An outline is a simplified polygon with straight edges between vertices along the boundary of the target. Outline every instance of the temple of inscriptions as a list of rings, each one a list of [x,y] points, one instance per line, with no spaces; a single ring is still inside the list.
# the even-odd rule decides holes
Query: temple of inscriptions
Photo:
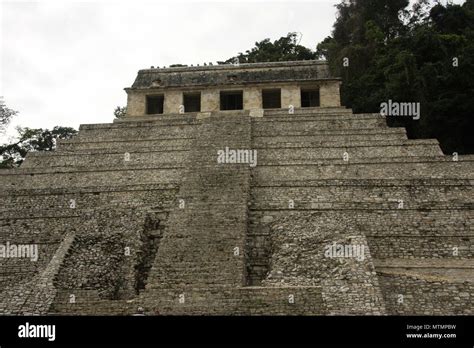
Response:
[[[81,124],[78,136],[59,143],[55,152],[30,152],[20,168],[0,171],[0,314],[129,315],[139,312],[148,315],[426,315],[474,314],[473,156],[443,155],[436,139],[408,140],[404,128],[389,128],[381,114],[356,114],[340,105],[340,79],[331,76],[326,61],[303,61],[140,69],[134,83],[127,89],[127,116],[107,124]]]

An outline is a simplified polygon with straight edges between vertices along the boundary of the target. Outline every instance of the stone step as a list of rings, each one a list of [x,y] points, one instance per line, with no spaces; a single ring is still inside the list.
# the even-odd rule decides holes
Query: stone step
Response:
[[[27,200],[29,196],[33,197],[40,196],[50,196],[48,195],[56,196],[72,194],[74,195],[89,194],[112,193],[117,192],[150,191],[157,191],[176,190],[178,187],[178,183],[152,184],[141,184],[125,183],[127,184],[106,187],[102,186],[92,186],[80,188],[69,187],[49,188],[44,189],[31,187],[23,188],[18,188],[14,190],[5,190],[0,192],[0,199],[5,199],[18,197],[19,200],[22,196]]]
[[[402,157],[443,156],[442,152],[437,144],[420,144],[407,141],[405,144],[401,145],[369,146],[354,146],[334,147],[326,146],[322,147],[292,148],[256,148],[259,162],[264,164],[283,163],[294,161],[309,162],[324,159],[335,159],[342,160],[345,153],[351,161],[368,158],[379,158]]]
[[[175,139],[180,139],[192,137],[195,131],[194,129],[197,125],[187,124],[185,125],[170,125],[166,126],[150,125],[145,125],[141,127],[132,127],[128,128],[121,127],[119,128],[113,127],[109,129],[95,128],[80,128],[79,134],[70,141],[100,141],[130,139],[152,138]]]
[[[196,124],[200,121],[196,119],[196,115],[190,114],[170,114],[168,115],[153,116],[137,117],[128,117],[121,119],[114,119],[114,123],[92,124],[81,124],[80,130],[87,129],[99,129],[122,128],[129,128],[147,126],[159,125],[164,126],[175,125],[179,125]]]
[[[290,134],[305,135],[312,135],[316,134],[321,130],[348,130],[373,128],[378,129],[383,129],[387,127],[384,119],[362,119],[352,118],[345,120],[340,120],[336,119],[330,120],[326,120],[298,121],[292,121],[258,122],[254,123],[252,127],[255,134],[260,135],[286,135]]]
[[[352,114],[352,109],[343,107],[300,107],[298,108],[294,108],[294,113],[292,114],[297,116],[302,115],[315,115],[315,116],[331,114],[338,115]],[[264,109],[264,116],[269,116],[288,115],[288,109],[286,108],[280,109]]]
[[[453,230],[460,236],[473,234],[472,222],[474,218],[474,213],[468,209],[449,210],[445,209],[433,210],[424,209],[360,210],[339,210],[311,211],[294,209],[289,210],[251,211],[249,217],[250,222],[256,232],[270,225],[277,229],[280,224],[284,227],[288,219],[303,220],[314,221],[315,232],[324,226],[324,232],[330,231],[335,232],[342,229],[347,229],[353,231],[361,231],[369,235],[379,236],[394,235],[402,236],[449,235]]]
[[[474,302],[472,295],[474,290],[474,286],[472,282],[452,282],[442,276],[425,277],[402,274],[390,274],[380,273],[378,277],[380,285],[384,294],[387,312],[392,315],[441,315],[448,313],[455,315],[470,315],[474,314],[473,306]]]
[[[424,236],[398,235],[381,237],[372,235],[367,235],[368,244],[372,255],[376,258],[436,258],[443,259],[474,258],[474,249],[472,246],[474,242],[474,233],[468,234],[462,231],[453,231],[452,234],[448,234],[441,236],[434,236],[430,235]]]
[[[282,286],[276,287],[240,287],[232,288],[215,286],[210,288],[184,287],[178,290],[165,292],[158,290],[151,289],[144,294],[143,298],[145,305],[150,314],[157,313],[164,315],[170,314],[195,315],[227,315],[231,313],[235,315],[284,315],[325,314],[326,310],[320,287],[315,286],[311,287]],[[183,295],[184,302],[180,300],[180,295]],[[290,296],[294,301],[289,302]]]
[[[312,146],[312,144],[316,144],[320,146],[325,145],[330,146],[334,143],[345,143],[355,142],[372,144],[373,141],[376,144],[391,143],[397,140],[405,140],[407,139],[405,131],[401,132],[381,132],[377,133],[373,132],[357,132],[319,133],[316,135],[302,135],[254,136],[253,141],[253,147],[267,147],[271,145],[284,147],[285,146],[304,146],[302,145]]]
[[[159,165],[170,166],[183,165],[187,160],[188,151],[139,151],[111,153],[91,153],[86,151],[81,153],[73,153],[73,154],[57,152],[53,153],[37,152],[30,152],[21,168],[76,167],[118,167],[122,166],[125,168],[136,165]]]
[[[59,141],[60,147],[64,144],[70,144],[86,142],[128,142],[162,141],[164,145],[174,142],[192,140],[193,136],[191,128],[189,131],[191,133],[187,135],[182,132],[174,136],[168,133],[162,133],[153,132],[153,128],[148,127],[141,132],[148,132],[147,137],[143,134],[139,134],[137,129],[128,130],[131,134],[125,134],[126,129],[118,129],[117,132],[121,132],[119,138],[113,133],[107,132],[103,130],[96,130],[101,136],[97,136],[86,131],[81,131],[78,136],[72,138]],[[340,129],[322,129],[318,130],[317,134],[306,135],[302,135],[297,132],[281,134],[282,138],[290,135],[297,138],[317,138],[321,137],[325,140],[330,140],[332,136],[355,135],[367,136],[368,138],[373,134],[390,136],[395,134],[400,135],[406,135],[405,128],[374,128]],[[273,134],[268,134],[264,128],[254,129],[253,132],[255,137],[268,137],[272,138],[277,137]]]
[[[167,213],[170,210],[162,210],[158,213],[154,210],[159,207],[155,204],[145,204],[141,203],[137,204],[118,203],[112,204],[87,205],[79,203],[74,209],[69,207],[70,202],[69,200],[64,203],[63,201],[63,207],[44,209],[36,207],[29,208],[18,205],[8,209],[4,208],[0,210],[0,223],[5,220],[10,221],[16,221],[42,219],[61,219],[83,217],[96,213],[107,212],[113,209],[127,209],[156,214]],[[171,209],[171,207],[169,206],[164,209]],[[23,211],[17,211],[22,207]],[[175,205],[175,201],[171,204]],[[161,205],[159,208],[163,209]]]
[[[263,122],[263,123],[268,122],[298,122],[315,121],[313,120],[322,121],[331,121],[335,120],[339,121],[354,120],[354,119],[361,120],[375,120],[379,119],[386,120],[378,114],[369,113],[363,114],[339,113],[328,113],[326,114],[295,114],[265,115],[262,117],[253,117],[251,122],[255,124]]]
[[[358,142],[371,145],[373,140],[377,144],[382,144],[396,140],[402,140],[406,139],[405,130],[397,128],[375,131],[372,129],[360,129],[348,131],[338,131],[320,132],[316,135],[302,135],[298,132],[294,134],[287,132],[281,135],[264,133],[260,134],[254,130],[254,146],[258,146],[274,144],[279,145],[304,144],[320,146],[329,143],[339,143],[344,144],[354,142]],[[155,151],[184,150],[188,149],[193,138],[178,138],[148,137],[121,137],[117,139],[112,138],[109,140],[98,137],[85,138],[78,137],[61,141],[57,151],[62,152],[81,151],[91,152],[96,149],[107,149],[107,152],[118,151],[122,152],[139,151]],[[431,140],[432,143],[436,142]]]
[[[91,138],[91,139],[74,138],[63,140],[59,142],[55,152],[75,152],[92,153],[97,152],[96,149],[108,149],[106,153],[123,152],[127,152],[127,147],[138,151],[149,149],[155,151],[163,151],[173,150],[177,151],[182,150],[188,150],[193,138],[178,138],[152,137],[142,138],[132,138],[108,139],[104,140]]]
[[[410,276],[425,277],[439,277],[454,282],[463,282],[467,281],[474,282],[474,259],[469,259],[460,257],[455,259],[439,258],[424,259],[404,258],[387,258],[374,260],[374,264],[376,268],[377,272],[385,274],[405,274]]]
[[[325,166],[340,165],[346,166],[357,165],[384,163],[390,162],[397,163],[441,163],[448,164],[453,162],[451,157],[445,156],[402,156],[366,157],[350,158],[350,153],[348,161],[344,160],[343,156],[314,159],[283,159],[273,158],[261,160],[258,160],[257,166],[263,167],[288,166],[304,166],[313,165],[323,167]]]
[[[63,216],[44,216],[30,219],[26,218],[2,218],[0,221],[0,227],[1,235],[3,236],[12,243],[21,244],[38,243],[42,242],[47,243],[55,243],[61,238],[66,231],[74,229],[79,224],[83,224],[84,220],[81,216],[63,213]]]
[[[114,125],[131,124],[139,124],[145,122],[163,122],[165,123],[175,121],[192,121],[198,119],[202,119],[210,117],[231,116],[235,116],[240,117],[249,116],[250,111],[246,110],[234,110],[230,115],[229,111],[220,111],[197,113],[189,113],[183,114],[175,113],[159,115],[149,115],[126,117],[114,120]],[[304,108],[294,108],[292,115],[293,117],[306,116],[314,116],[314,117],[330,115],[335,115],[333,116],[352,114],[352,110],[344,107],[306,107]],[[288,109],[283,108],[281,109],[262,109],[263,117],[270,116],[289,115]]]
[[[101,298],[97,290],[73,289],[59,289],[53,303],[50,309],[50,313],[64,315],[132,315],[136,313],[141,304],[137,304],[135,300],[114,300]],[[74,294],[75,303],[70,303],[70,294]]]
[[[53,193],[27,192],[16,192],[16,195],[6,195],[0,196],[0,215],[5,212],[9,212],[13,214],[23,212],[39,212],[60,211],[71,211],[71,203],[74,203],[75,209],[79,210],[86,209],[102,209],[121,208],[153,210],[168,209],[178,205],[175,196],[178,188],[168,188],[170,189],[157,188],[156,185],[149,185],[148,188],[144,187],[140,189],[130,189],[122,188],[122,191],[100,191],[100,187],[88,192],[73,192],[65,190],[61,193]]]
[[[194,160],[194,166],[188,167],[178,194],[179,197],[191,197],[191,204],[184,209],[174,210],[170,215],[168,222],[170,226],[160,243],[160,247],[150,272],[149,280],[145,293],[149,288],[171,286],[178,284],[211,284],[242,285],[244,281],[245,261],[242,256],[235,258],[233,254],[233,248],[238,247],[243,251],[247,226],[247,207],[250,178],[250,169],[246,166],[231,167],[213,164],[205,165],[206,160],[214,161],[211,151],[228,146],[242,146],[249,149],[250,143],[250,118],[240,118],[216,117],[211,120],[206,120],[198,129],[190,155]],[[223,134],[217,135],[218,130],[226,129]],[[230,204],[217,204],[226,201]]]
[[[362,185],[342,186],[338,185],[328,186],[276,187],[253,187],[251,191],[252,203],[250,210],[270,210],[289,209],[290,199],[297,209],[323,209],[398,209],[402,200],[402,209],[418,209],[423,208],[442,209],[472,209],[474,205],[471,198],[473,193],[472,186],[458,185],[432,185],[428,186],[416,185],[381,186],[377,183],[370,185]]]
[[[290,180],[275,182],[252,182],[252,188],[279,187],[295,187],[299,188],[306,187],[332,187],[336,186],[340,187],[377,186],[385,188],[404,186],[412,186],[416,187],[421,186],[468,186],[472,185],[473,181],[465,178],[385,178],[377,178],[373,179],[322,179],[308,180],[303,182]]]
[[[132,166],[128,169],[111,167],[102,169],[94,168],[82,168],[78,170],[71,168],[26,168],[24,169],[20,168],[12,170],[0,172],[1,181],[0,186],[3,189],[24,188],[50,188],[104,186],[123,185],[128,183],[151,184],[172,184],[179,180],[182,171],[179,167],[163,168],[136,166]]]
[[[466,179],[473,180],[474,162],[469,159],[461,162],[450,162],[428,161],[414,163],[403,161],[394,162],[392,158],[391,161],[384,162],[377,160],[374,162],[359,163],[351,164],[349,160],[346,164],[320,165],[290,165],[284,166],[280,165],[270,166],[257,165],[253,170],[253,181],[258,182],[274,183],[283,182],[294,180],[302,183],[309,180],[332,179],[394,179],[398,178],[409,179],[428,179],[432,178],[447,179]]]
[[[326,160],[331,161],[343,162],[342,158],[344,153],[348,155],[351,161],[356,163],[366,158],[384,158],[408,156],[430,156],[443,155],[437,143],[433,142],[417,142],[405,140],[398,144],[388,144],[384,142],[379,145],[373,144],[356,146],[360,144],[330,146],[325,144],[318,147],[314,144],[307,144],[303,147],[286,147],[273,145],[268,148],[253,147],[257,152],[259,163],[264,165],[273,164],[312,164],[325,163]],[[159,151],[151,148],[127,152],[118,152],[114,148],[105,152],[94,152],[83,150],[79,153],[59,152],[52,153],[36,152],[29,153],[22,168],[76,167],[86,169],[90,167],[98,168],[103,167],[121,167],[126,168],[137,165],[160,165],[164,167],[181,166],[187,164],[189,151]],[[215,149],[211,148],[203,153],[204,158],[209,159],[210,163],[216,161],[217,157]],[[325,161],[316,161],[323,158]],[[192,161],[202,160],[198,158]]]

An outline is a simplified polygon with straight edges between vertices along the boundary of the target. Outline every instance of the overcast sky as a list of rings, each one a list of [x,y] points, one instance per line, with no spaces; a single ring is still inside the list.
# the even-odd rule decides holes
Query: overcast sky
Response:
[[[268,37],[274,40],[293,31],[303,33],[301,44],[314,49],[317,43],[329,35],[336,15],[334,4],[338,1],[314,1],[308,2],[282,1],[278,2],[262,1],[217,2],[187,1],[134,1],[121,2],[101,1],[78,2],[74,1],[2,2],[1,12],[1,60],[0,92],[8,106],[20,112],[12,123],[12,127],[18,125],[42,128],[58,125],[78,127],[82,123],[95,123],[112,122],[115,105],[126,105],[126,92],[122,89],[131,85],[139,69],[178,63],[195,65],[226,59],[252,47],[254,43]]]
[[[57,125],[77,127],[82,123],[95,123],[112,122],[115,105],[126,105],[126,94],[123,89],[131,85],[139,69],[178,63],[193,64],[223,60],[253,47],[254,43],[268,37],[273,40],[292,32],[302,32],[301,44],[314,49],[317,43],[329,35],[336,15],[335,5],[340,0],[284,1],[211,1],[142,1],[138,0],[122,1],[0,1],[1,20],[0,31],[0,96],[4,97],[7,106],[20,112],[12,123],[10,130],[16,125],[47,128]]]

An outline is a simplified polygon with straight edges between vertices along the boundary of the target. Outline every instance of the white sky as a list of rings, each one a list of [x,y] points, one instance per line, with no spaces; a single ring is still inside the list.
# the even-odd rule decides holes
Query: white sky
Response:
[[[253,47],[255,42],[268,37],[273,41],[290,32],[299,32],[303,34],[301,44],[314,49],[318,43],[330,34],[336,15],[335,5],[340,0],[286,1],[171,1],[141,1],[137,0],[119,1],[0,1],[0,93],[9,107],[20,112],[13,120],[9,133],[18,125],[39,128],[50,128],[56,125],[77,127],[82,123],[100,123],[113,121],[113,109],[118,105],[126,105],[126,94],[122,89],[131,85],[139,69],[178,63],[195,65],[223,60]]]
[[[0,95],[4,97],[7,106],[20,112],[13,121],[10,129],[17,125],[39,128],[49,128],[57,125],[78,127],[82,123],[95,123],[112,122],[115,105],[126,105],[126,94],[123,88],[131,86],[139,69],[178,63],[195,65],[226,59],[254,46],[255,42],[269,37],[272,41],[293,31],[304,34],[300,43],[315,50],[316,44],[329,35],[335,18],[335,1],[292,2],[248,1],[231,2],[173,1],[134,1],[117,2],[105,1],[80,2],[76,1],[1,2],[1,60]]]

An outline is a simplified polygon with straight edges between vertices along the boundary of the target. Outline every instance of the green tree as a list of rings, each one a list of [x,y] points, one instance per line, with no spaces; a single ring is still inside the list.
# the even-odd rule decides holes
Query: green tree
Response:
[[[341,91],[342,103],[358,112],[379,112],[380,103],[389,99],[407,102],[412,101],[421,103],[421,117],[419,121],[414,121],[408,118],[388,118],[387,123],[392,126],[406,126],[409,137],[414,138],[434,137],[438,139],[444,152],[474,153],[474,142],[469,130],[474,128],[472,114],[474,107],[474,19],[474,0],[468,0],[462,5],[429,4],[426,0],[416,2],[411,8],[407,7],[408,1],[402,0],[351,0],[342,2],[337,7],[339,13],[331,35],[317,45],[317,56],[327,58],[333,74],[343,77]]]
[[[316,53],[310,49],[298,44],[298,34],[293,32],[294,33],[288,33],[286,36],[272,42],[267,38],[259,42],[256,42],[254,47],[244,53],[240,53],[236,56],[230,58],[224,61],[219,61],[218,64],[241,63],[250,63],[265,62],[284,61],[307,60],[316,59]]]
[[[65,127],[56,126],[52,130],[46,129],[34,129],[17,127],[18,136],[18,140],[10,144],[5,144],[0,146],[0,153],[1,159],[0,164],[0,168],[12,168],[18,166],[22,163],[28,152],[33,151],[51,151],[55,149],[59,139],[69,139],[78,132],[74,129],[69,127]]]
[[[126,116],[127,111],[127,107],[125,106],[123,107],[117,106],[114,111],[114,114],[115,118],[122,118]]]

